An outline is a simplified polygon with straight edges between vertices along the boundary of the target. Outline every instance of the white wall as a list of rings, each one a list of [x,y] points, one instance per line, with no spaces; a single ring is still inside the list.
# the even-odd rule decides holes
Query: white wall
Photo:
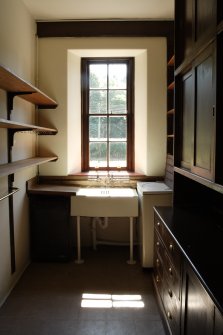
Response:
[[[10,69],[22,78],[34,84],[35,68],[36,43],[35,39],[36,25],[26,8],[20,0],[0,0],[0,64]],[[16,261],[16,272],[11,275],[10,251],[9,228],[9,220],[8,199],[0,201],[0,305],[1,305],[20,276],[29,262],[29,233],[28,210],[28,201],[25,188],[25,181],[36,175],[36,168],[29,168],[15,174],[15,179],[14,186],[21,190],[14,195],[14,219],[15,239]],[[21,159],[33,156],[35,152],[36,138],[34,134],[19,134],[15,134],[15,142],[12,154],[14,160]],[[30,104],[16,97],[14,100],[14,109],[11,116],[11,120],[16,120],[27,123],[35,123],[35,118],[34,107]],[[4,129],[0,129],[0,164],[7,163],[7,131]],[[0,89],[0,118],[6,118],[6,93]],[[0,177],[0,196],[7,191],[7,177]]]
[[[58,127],[58,134],[54,137],[40,139],[41,154],[55,154],[59,156],[58,162],[41,166],[40,171],[42,175],[65,175],[80,172],[81,148],[80,137],[81,133],[80,70],[80,60],[82,56],[96,55],[101,56],[111,54],[117,56],[127,52],[128,56],[135,56],[136,66],[136,86],[135,109],[135,152],[136,172],[143,173],[147,175],[164,176],[166,150],[166,38],[41,38],[38,42],[38,61],[39,87],[57,100],[59,107],[50,113],[40,112],[40,123],[46,123],[50,126]]]

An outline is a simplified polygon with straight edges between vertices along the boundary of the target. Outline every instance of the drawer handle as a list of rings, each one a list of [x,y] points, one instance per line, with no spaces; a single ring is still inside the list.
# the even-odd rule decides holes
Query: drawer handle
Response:
[[[170,266],[168,270],[170,275],[172,276],[173,272],[172,274],[172,268]]]
[[[169,248],[171,252],[172,252],[174,248],[172,243],[171,245],[170,243]]]
[[[156,262],[157,266],[161,265],[160,264],[160,262],[158,258],[157,257]]]
[[[168,310],[167,315],[167,317],[170,319],[172,319],[172,316],[170,312]]]
[[[171,289],[168,289],[168,293],[171,298],[173,297],[173,293]]]
[[[158,220],[157,222],[157,226],[159,227],[160,226],[160,222]]]
[[[157,240],[156,245],[156,246],[160,246],[160,244]]]
[[[156,282],[159,283],[159,276],[157,274],[156,278]]]

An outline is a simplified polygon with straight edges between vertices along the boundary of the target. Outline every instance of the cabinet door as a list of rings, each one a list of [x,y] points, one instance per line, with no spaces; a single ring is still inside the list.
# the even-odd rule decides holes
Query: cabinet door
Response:
[[[199,57],[194,65],[195,87],[195,124],[194,147],[194,162],[192,172],[200,175],[209,179],[214,179],[214,156],[215,134],[215,89],[216,85],[215,70],[216,59],[214,46],[212,45]]]
[[[73,257],[73,231],[71,226],[70,211],[70,198],[68,197],[38,195],[30,195],[30,220],[31,242],[31,256],[33,260],[44,261],[62,261],[70,259]]]
[[[214,331],[214,335],[223,335],[223,317],[219,310],[217,308],[215,311],[215,322]]]
[[[176,18],[175,23],[176,59],[176,66],[178,67],[187,57],[192,56],[197,53],[198,49],[205,43],[207,42],[215,35],[217,22],[217,17],[219,14],[219,10],[217,15],[217,0],[182,0],[180,1],[175,1],[175,16]],[[220,5],[219,3],[219,8],[220,10]]]
[[[217,0],[195,0],[194,7],[194,18],[195,24],[194,26],[195,30],[194,35],[196,43],[197,42],[203,42],[203,40],[214,33],[215,31],[216,26],[217,22]]]
[[[214,307],[212,302],[209,296],[192,270],[188,265],[184,272],[183,295],[182,302],[183,306],[182,323],[182,335],[196,335],[200,334],[205,335],[209,335],[213,333],[213,323]]]

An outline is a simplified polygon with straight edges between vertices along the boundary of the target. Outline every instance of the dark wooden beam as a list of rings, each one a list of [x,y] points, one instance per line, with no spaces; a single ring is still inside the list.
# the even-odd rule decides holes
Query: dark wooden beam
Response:
[[[128,21],[118,20],[106,20],[88,21],[82,20],[84,21],[67,21],[49,22],[45,22],[41,21],[37,22],[37,33],[38,37],[155,37],[162,36],[166,37],[173,38],[174,32],[174,21],[142,21],[132,20]]]

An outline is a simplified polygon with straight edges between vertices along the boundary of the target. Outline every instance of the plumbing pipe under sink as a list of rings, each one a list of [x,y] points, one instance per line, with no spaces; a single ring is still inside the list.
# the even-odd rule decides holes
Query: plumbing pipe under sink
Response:
[[[133,218],[138,216],[138,195],[136,189],[126,188],[106,188],[106,192],[103,193],[104,189],[98,188],[81,188],[77,190],[77,191],[75,196],[71,196],[71,216],[77,216],[77,249],[78,257],[76,263],[82,263],[83,261],[81,258],[81,235],[80,225],[81,221],[80,216],[95,217],[129,217],[130,221],[130,258],[128,262],[130,264],[134,264],[135,262],[133,258]]]

